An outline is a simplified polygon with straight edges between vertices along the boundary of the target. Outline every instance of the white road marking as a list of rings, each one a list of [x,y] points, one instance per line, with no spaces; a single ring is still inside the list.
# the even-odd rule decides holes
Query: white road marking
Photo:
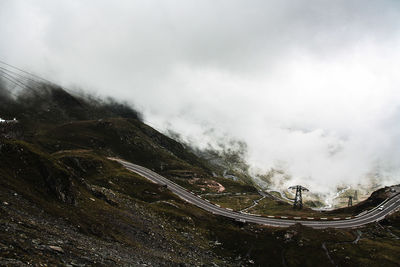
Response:
[[[184,200],[214,214],[265,225],[279,227],[287,227],[294,224],[294,222],[289,220],[273,219],[268,219],[264,217],[257,217],[260,215],[256,215],[244,213],[240,214],[232,211],[217,209],[214,205],[210,204],[186,189],[161,176],[154,172],[141,166],[117,159],[113,158],[108,158],[110,159],[118,161],[129,170],[137,173],[155,183],[163,185],[167,185],[170,190]],[[360,226],[380,220],[397,209],[399,208],[400,194],[397,194],[390,198],[386,199],[383,203],[392,203],[386,206],[384,211],[377,211],[377,207],[359,214],[355,218],[349,217],[345,217],[346,221],[338,217],[334,218],[335,222],[329,221],[322,222],[315,221],[311,222],[303,221],[298,221],[301,223],[316,228],[325,228],[329,227],[342,228],[350,228]],[[269,218],[275,218],[275,216],[266,216]],[[328,218],[320,218],[322,221]],[[310,219],[311,217],[306,218]]]

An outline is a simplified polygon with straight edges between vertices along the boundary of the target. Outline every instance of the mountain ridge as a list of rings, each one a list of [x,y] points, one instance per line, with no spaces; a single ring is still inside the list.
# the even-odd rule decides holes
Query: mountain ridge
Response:
[[[357,230],[315,230],[299,225],[284,229],[271,228],[238,222],[207,213],[173,195],[169,190],[128,171],[118,164],[107,159],[108,156],[118,156],[154,170],[181,185],[199,194],[223,196],[229,205],[237,198],[250,200],[258,196],[257,189],[246,183],[213,175],[216,170],[208,162],[189,151],[181,144],[146,125],[141,121],[139,113],[124,104],[113,105],[112,101],[91,101],[71,94],[58,87],[42,85],[46,89],[42,92],[33,93],[23,92],[17,97],[0,97],[0,114],[6,118],[16,117],[21,131],[18,135],[1,134],[0,142],[0,264],[20,266],[35,264],[84,266],[88,265],[113,266],[125,265],[180,266],[244,266],[248,265],[271,266],[311,266],[317,264],[331,264],[322,247],[324,243],[335,262],[343,266],[366,265],[379,262],[387,266],[395,266],[399,261],[397,241],[392,235],[399,236],[400,232],[397,227],[400,217],[396,214],[383,221],[381,226],[371,225],[361,229],[363,236],[359,244],[352,244],[358,237]],[[212,186],[216,183],[222,184],[226,190],[221,194]],[[346,254],[340,251],[341,246],[346,246]],[[378,249],[371,252],[371,245]],[[280,206],[285,210],[291,206]]]

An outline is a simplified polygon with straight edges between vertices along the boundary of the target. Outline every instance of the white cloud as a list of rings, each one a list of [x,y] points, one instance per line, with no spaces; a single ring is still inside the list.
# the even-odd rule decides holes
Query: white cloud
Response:
[[[365,175],[379,164],[385,176],[385,183],[399,183],[399,129],[398,125],[400,97],[399,91],[400,77],[397,72],[400,66],[399,5],[393,1],[148,1],[43,1],[2,1],[0,5],[0,59],[24,67],[65,85],[76,85],[132,102],[142,109],[148,121],[160,129],[171,128],[202,144],[208,140],[204,133],[211,127],[214,135],[229,135],[246,141],[249,146],[249,161],[255,168],[265,170],[282,161],[297,182],[306,184],[314,191],[327,191],[344,182],[354,184],[365,181]]]

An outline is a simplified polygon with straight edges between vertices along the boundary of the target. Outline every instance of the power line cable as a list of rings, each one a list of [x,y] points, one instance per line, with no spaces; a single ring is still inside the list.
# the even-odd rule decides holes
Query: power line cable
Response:
[[[8,80],[12,80],[11,82],[20,86],[21,87],[22,86],[34,92],[35,96],[47,101],[48,99],[44,97],[34,89],[41,90],[46,89],[44,88],[39,88],[36,86],[40,85],[47,85],[45,84],[51,85],[55,87],[61,88],[63,90],[68,91],[55,83],[47,79],[41,77],[32,73],[19,68],[1,60],[0,59],[0,64],[2,64],[8,67],[10,67],[14,69],[32,77],[40,80],[44,82],[42,84],[38,81],[35,81],[35,80],[31,78],[15,72],[3,67],[0,67],[0,73],[3,73],[3,78],[4,77],[6,77],[4,75],[8,75],[7,81]],[[32,86],[28,85],[21,81],[21,78],[32,81],[36,84],[35,88],[32,88]],[[11,75],[10,76],[10,72],[20,77],[20,78],[15,77]]]
[[[9,81],[17,85],[22,89],[24,88],[28,89],[34,93],[35,95],[36,96],[41,98],[44,99],[35,89],[28,85],[23,82],[17,78],[1,70],[0,69],[0,73],[4,74],[1,76],[5,78]]]
[[[23,86],[31,90],[34,90],[38,92],[43,89],[39,86],[43,85],[43,83],[36,81],[30,78],[26,77],[22,75],[8,70],[0,67],[0,73],[4,73],[3,74],[8,76],[20,83],[24,85]]]
[[[36,79],[33,79],[16,72],[3,67],[0,67],[0,70],[2,70],[10,74],[15,75],[21,78],[34,83],[38,84],[42,84],[44,82],[40,82]]]
[[[54,86],[62,89],[68,92],[69,91],[65,89],[53,82],[47,79],[41,77],[30,72],[24,70],[13,65],[3,61],[4,60],[0,60],[0,64],[10,67],[23,73],[31,76],[32,77],[40,80],[43,81],[43,84],[40,84],[40,82],[36,81],[35,82],[41,85],[46,85],[46,84]],[[35,92],[36,96],[40,97],[43,99],[46,99],[43,97],[41,97],[41,95],[34,90],[31,86],[24,84],[25,87]],[[25,76],[25,79],[29,79],[32,80],[34,79]],[[36,87],[37,90],[42,90],[45,88],[40,88]],[[23,76],[22,74],[17,74],[16,73],[17,72],[14,72],[16,75]],[[11,69],[6,71],[12,72]],[[21,82],[20,80],[17,81]]]
[[[16,78],[9,74],[1,70],[0,69],[0,73],[2,73],[2,77],[6,78],[9,81],[22,88],[27,86],[25,86],[25,85],[16,79]]]
[[[17,97],[18,97],[15,93],[11,91],[11,90],[4,87],[2,87],[2,90],[4,90],[11,94],[12,96]],[[3,76],[1,76],[10,82],[18,86],[20,85],[17,84],[12,80],[7,77]]]
[[[51,84],[56,85],[55,83],[39,76],[32,73],[26,71],[22,69],[5,62],[1,60],[0,59],[0,63],[5,65],[22,72],[31,76],[35,77],[39,79],[47,82]]]

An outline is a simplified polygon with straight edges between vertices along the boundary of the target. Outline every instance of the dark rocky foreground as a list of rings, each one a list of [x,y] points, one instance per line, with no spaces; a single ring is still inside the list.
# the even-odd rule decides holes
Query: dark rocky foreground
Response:
[[[140,228],[125,229],[125,233],[121,232],[123,239],[130,239],[131,242],[124,243],[112,237],[97,233],[98,229],[96,223],[92,224],[88,234],[81,230],[79,225],[71,224],[67,218],[55,218],[39,207],[24,199],[16,193],[2,192],[1,198],[9,201],[2,201],[1,208],[0,233],[1,238],[0,247],[0,266],[52,265],[81,266],[101,265],[108,266],[112,265],[124,266],[139,265],[148,266],[175,265],[180,264],[189,266],[215,263],[228,263],[203,247],[197,248],[195,239],[199,236],[191,230],[179,229],[185,239],[182,244],[177,242],[180,238],[176,240],[168,240],[163,232],[165,228],[171,228],[170,222],[156,215],[151,215],[140,206],[123,199],[118,200],[129,206],[130,218],[135,220],[135,224],[140,224]],[[111,214],[103,213],[103,220],[107,218]],[[178,229],[168,229],[168,231],[178,231]],[[127,227],[125,224],[119,227]]]

